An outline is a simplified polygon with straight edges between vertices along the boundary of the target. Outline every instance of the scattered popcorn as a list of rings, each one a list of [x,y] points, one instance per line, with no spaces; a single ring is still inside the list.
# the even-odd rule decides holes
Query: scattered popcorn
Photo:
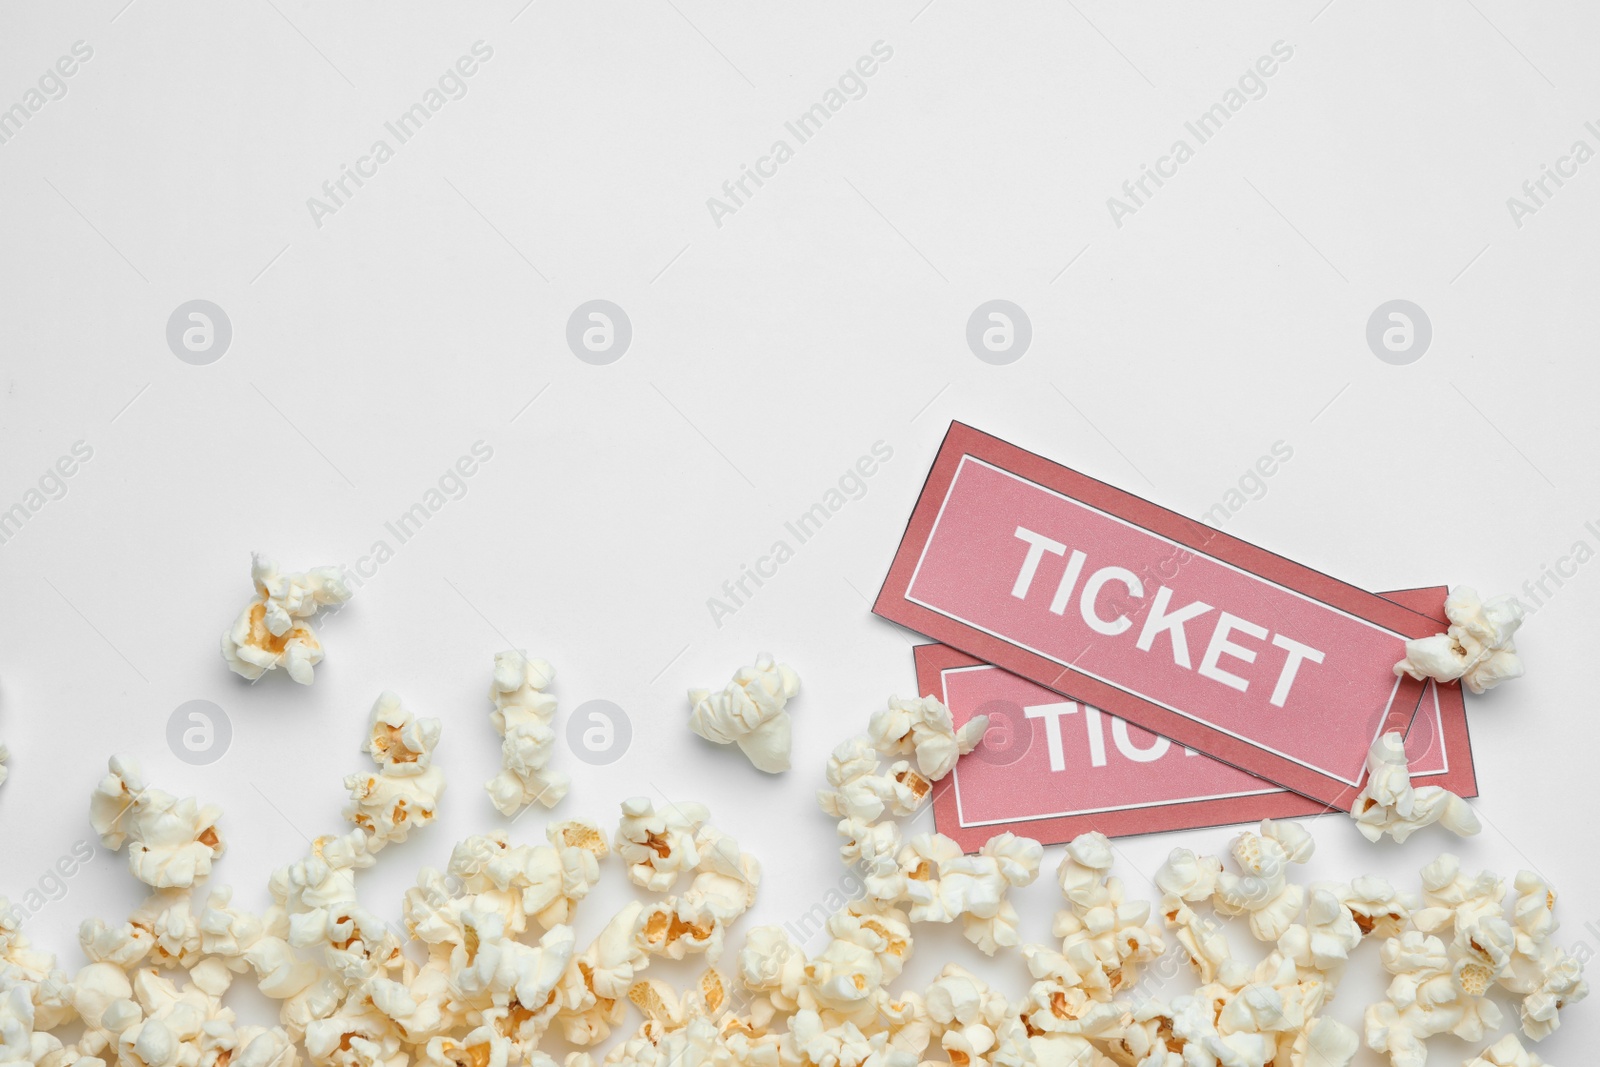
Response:
[[[314,666],[322,661],[324,652],[310,621],[324,606],[344,604],[353,595],[336,567],[320,567],[304,573],[281,575],[275,563],[257,553],[253,555],[252,574],[256,594],[221,639],[222,653],[231,670],[254,682],[268,671],[284,667],[295,682],[308,685],[314,680]]]
[[[550,809],[560,802],[570,790],[570,778],[562,772],[547,769],[556,742],[552,724],[556,707],[556,698],[544,692],[554,678],[554,669],[544,660],[530,660],[523,650],[509,650],[496,654],[490,698],[495,708],[490,717],[502,737],[502,771],[485,785],[494,805],[503,815],[512,816],[535,801]]]
[[[740,668],[728,685],[719,691],[692,688],[687,695],[692,708],[689,725],[694,733],[717,744],[736,743],[757,769],[767,773],[780,773],[789,769],[791,748],[791,718],[786,708],[787,702],[799,693],[800,681],[795,671],[787,665],[777,664],[771,654],[761,653],[754,665]]]
[[[1406,642],[1406,656],[1394,668],[1396,675],[1407,674],[1416,679],[1432,679],[1445,683],[1458,680],[1475,694],[1481,694],[1508,679],[1521,677],[1525,671],[1512,640],[1524,617],[1522,605],[1512,596],[1500,596],[1484,602],[1472,588],[1461,586],[1452,591],[1445,603],[1445,612],[1451,624],[1447,632]]]
[[[794,924],[736,931],[757,900],[763,868],[697,804],[626,799],[614,833],[580,817],[551,822],[529,843],[501,827],[457,841],[444,871],[423,867],[401,901],[402,923],[388,924],[357,889],[380,853],[433,823],[445,779],[434,759],[441,728],[384,692],[372,709],[364,746],[374,769],[347,778],[349,829],[312,840],[308,853],[271,874],[268,906],[258,914],[236,903],[231,888],[204,885],[222,848],[216,809],[150,789],[131,760],[117,756],[91,799],[91,821],[108,849],[128,848],[131,872],[151,889],[124,921],[85,920],[78,933],[86,964],[70,975],[22,936],[19,911],[0,899],[0,1067],[300,1067],[635,1067],[1352,1067],[1363,1043],[1398,1067],[1423,1067],[1431,1038],[1445,1033],[1482,1047],[1514,1009],[1524,1037],[1541,1041],[1588,992],[1580,960],[1556,944],[1555,891],[1535,872],[1469,874],[1448,854],[1422,868],[1420,894],[1399,891],[1379,877],[1300,885],[1289,876],[1315,849],[1300,824],[1267,820],[1233,839],[1227,860],[1175,848],[1154,876],[1160,905],[1130,899],[1105,835],[1085,833],[1068,844],[1055,873],[1063,898],[1050,945],[1026,944],[1011,891],[1036,881],[1044,856],[1040,843],[1003,832],[969,856],[950,837],[902,828],[981,735],[982,725],[956,732],[938,701],[891,702],[863,734],[834,749],[818,804],[835,824],[854,883]],[[1015,1001],[959,965],[947,964],[929,984],[902,987],[918,923],[955,923],[985,955],[1015,948],[1032,981]],[[1428,821],[1465,819],[1411,784],[1392,740],[1376,757],[1366,824],[1401,837]],[[498,658],[494,694],[507,734],[552,717],[548,668],[510,652]],[[1369,937],[1390,980],[1381,1001],[1366,1008],[1360,1034],[1324,1013]],[[631,884],[659,896],[625,903],[580,952],[573,924],[616,852]],[[280,1003],[276,1026],[240,1025],[224,1001],[237,978]],[[1493,1042],[1467,1067],[1540,1067],[1514,1034]],[[1168,989],[1164,924],[1193,966],[1199,983]],[[710,963],[683,989],[650,966],[693,956]],[[519,779],[502,794],[520,811],[544,778]],[[1259,951],[1235,953],[1227,920],[1244,920]],[[557,1059],[548,1041],[576,1049]]]
[[[378,766],[378,772],[348,775],[343,782],[352,795],[345,811],[347,819],[368,833],[373,853],[392,842],[404,841],[411,830],[425,826],[434,819],[445,784],[442,771],[432,765],[432,755],[440,737],[441,725],[437,718],[420,719],[402,706],[399,696],[386,691],[377,698],[370,715],[369,736],[364,748]]]
[[[130,757],[114,756],[109,762],[109,772],[91,796],[91,822],[103,845],[117,852],[127,843],[129,868],[136,878],[154,888],[188,887],[209,874],[212,861],[222,856],[226,847],[216,827],[222,811],[214,805],[201,806],[194,798],[179,799],[145,785],[138,763]]]
[[[1359,830],[1369,841],[1377,842],[1387,833],[1397,843],[1403,842],[1417,830],[1437,822],[1459,836],[1471,836],[1481,831],[1481,823],[1466,801],[1440,786],[1412,787],[1403,737],[1398,731],[1382,734],[1374,743],[1367,758],[1368,780],[1352,805],[1351,814]]]

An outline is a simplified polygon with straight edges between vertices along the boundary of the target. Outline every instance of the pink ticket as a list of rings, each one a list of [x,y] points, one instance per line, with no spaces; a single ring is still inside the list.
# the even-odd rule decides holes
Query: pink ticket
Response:
[[[983,745],[961,761],[934,797],[936,828],[970,852],[1005,830],[1052,844],[1091,830],[1119,836],[1322,814],[1329,807],[1171,742],[1116,717],[942,645],[923,645],[915,649],[919,690],[948,704],[958,727],[980,713],[991,717]],[[1478,795],[1462,692],[1458,685],[1430,685],[1405,740],[1415,782],[1439,785],[1466,797]],[[1385,594],[1396,602],[1443,617],[1444,587]]]
[[[877,613],[1006,670],[1333,807],[1347,810],[1359,788],[1367,750],[1380,732],[1408,729],[1422,696],[1423,683],[1393,674],[1407,640],[1441,630],[1431,619],[956,422],[941,447],[874,609]]]

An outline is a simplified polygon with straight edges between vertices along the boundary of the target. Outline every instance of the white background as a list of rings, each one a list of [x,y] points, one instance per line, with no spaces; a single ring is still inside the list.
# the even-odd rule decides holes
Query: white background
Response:
[[[0,509],[18,501],[77,440],[94,456],[0,551],[0,733],[14,753],[0,800],[0,890],[18,898],[88,831],[86,798],[113,751],[139,755],[156,784],[222,803],[230,849],[218,875],[259,906],[267,873],[340,824],[341,776],[368,765],[358,748],[367,708],[384,687],[446,724],[439,758],[452,782],[438,826],[389,851],[363,882],[367,904],[398,918],[400,889],[463,835],[501,825],[480,786],[498,764],[485,694],[492,653],[512,643],[554,661],[563,713],[594,697],[616,701],[633,719],[633,750],[603,769],[557,753],[578,783],[559,812],[610,821],[624,795],[698,799],[767,866],[765,892],[747,924],[794,919],[840,879],[831,827],[811,800],[827,753],[891,693],[912,691],[911,637],[867,612],[940,438],[956,417],[1192,516],[1208,510],[1279,440],[1295,454],[1226,529],[1371,590],[1459,582],[1514,592],[1590,534],[1597,481],[1592,456],[1598,163],[1582,170],[1518,228],[1505,202],[1600,119],[1592,8],[1486,0],[1388,5],[1350,0],[1210,5],[827,3],[764,8],[696,1],[329,4],[110,2],[6,5],[0,20],[0,106],[10,106],[80,39],[94,56],[0,151],[0,305],[4,310]],[[1557,884],[1567,944],[1600,945],[1592,806],[1594,573],[1581,568],[1524,627],[1528,677],[1470,704],[1485,833],[1464,843],[1432,829],[1401,847],[1367,845],[1342,817],[1320,818],[1310,880],[1381,871],[1406,886],[1440,849],[1508,875],[1531,866]],[[251,548],[296,567],[355,561],[478,440],[494,458],[321,629],[329,655],[310,690],[276,674],[251,687],[223,668],[217,636],[248,596]],[[799,668],[794,771],[774,780],[686,732],[686,688],[716,684],[763,648]],[[738,614],[715,626],[705,603],[881,439],[894,457]],[[495,50],[467,87],[320,228],[305,204],[480,39]],[[1281,39],[1294,56],[1148,203],[1116,227],[1105,203]],[[894,57],[738,211],[715,224],[706,204],[880,40]],[[28,927],[74,966],[79,919],[123,914],[140,896],[120,857],[101,853]],[[1009,367],[980,363],[964,341],[968,314],[992,297],[1015,301],[1032,317],[1033,346]],[[635,338],[620,362],[591,367],[566,348],[567,316],[596,297],[625,307]],[[1395,297],[1424,307],[1435,337],[1420,362],[1391,367],[1366,347],[1367,316]],[[191,768],[167,750],[167,717],[191,698],[225,708],[234,739],[219,762]],[[181,363],[164,338],[172,310],[197,297],[226,309],[234,340],[211,366]],[[1172,846],[1221,850],[1231,829],[1123,841],[1123,872],[1137,892]],[[1582,1004],[1540,1052],[1560,1064],[1600,1043],[1600,1009]],[[1380,988],[1376,945],[1366,945],[1333,1012],[1351,1023]],[[1027,937],[1046,941],[1058,893],[1048,876],[1020,896]],[[931,932],[919,940],[915,977],[977,954]],[[973,965],[1015,993],[1026,975],[1014,959]],[[623,891],[612,886],[579,925],[585,937]],[[536,840],[542,812],[510,831]]]

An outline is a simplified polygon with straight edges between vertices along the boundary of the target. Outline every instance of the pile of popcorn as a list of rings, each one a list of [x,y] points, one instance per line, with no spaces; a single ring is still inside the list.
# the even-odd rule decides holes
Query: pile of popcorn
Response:
[[[1423,868],[1420,894],[1402,892],[1377,877],[1305,886],[1291,877],[1315,847],[1299,824],[1268,821],[1236,838],[1226,859],[1176,849],[1156,875],[1159,902],[1131,900],[1114,869],[1114,846],[1097,832],[1072,840],[1055,874],[1063,897],[1049,945],[1023,944],[1010,891],[1037,879],[1044,851],[1038,842],[1003,833],[969,856],[948,836],[902,830],[988,727],[981,716],[959,729],[937,699],[893,700],[830,756],[818,804],[837,823],[842,861],[861,873],[865,892],[830,916],[824,948],[810,956],[779,925],[732,931],[757,898],[762,867],[697,804],[627,799],[612,830],[578,817],[549,823],[541,843],[514,843],[503,828],[459,841],[444,872],[426,867],[403,897],[403,926],[388,924],[359,898],[357,876],[384,850],[434,822],[446,783],[433,758],[441,728],[386,692],[373,705],[364,747],[372,766],[346,778],[348,830],[315,839],[308,854],[271,875],[271,905],[260,915],[234,905],[231,889],[207,885],[225,845],[219,809],[152,788],[131,759],[114,757],[90,804],[92,826],[151,893],[125,922],[85,921],[79,935],[87,964],[70,975],[30,943],[0,900],[0,1067],[297,1067],[302,1057],[319,1067],[554,1067],[559,1044],[564,1067],[594,1067],[596,1047],[619,1035],[601,1062],[659,1067],[1021,1067],[1349,1067],[1363,1042],[1398,1067],[1420,1067],[1435,1034],[1486,1042],[1504,1021],[1491,992],[1512,996],[1523,1036],[1542,1040],[1587,992],[1579,963],[1553,942],[1555,892],[1535,873],[1468,875],[1449,854]],[[491,697],[506,764],[487,789],[501,812],[560,801],[567,781],[547,768],[553,707],[549,665],[512,651],[496,657]],[[764,657],[720,694],[697,691],[690,701],[707,737],[741,746],[763,770],[788,761],[785,703],[799,688],[793,672]],[[914,926],[953,923],[985,955],[1014,951],[1033,981],[1016,1001],[953,963],[921,990],[898,981],[914,947]],[[1357,1032],[1326,1012],[1366,940],[1392,980]],[[1445,798],[1419,801],[1402,772],[1377,787],[1363,831],[1393,832],[1422,807],[1439,821],[1464,819]],[[650,896],[629,902],[580,949],[574,915],[609,866]],[[241,977],[281,1004],[275,1026],[242,1025],[224,997]],[[1172,944],[1193,969],[1196,989],[1164,999],[1152,968]],[[1537,1067],[1514,1032],[1490,1043],[1469,1067]],[[654,960],[704,959],[690,989],[645,976]],[[1228,920],[1263,948],[1237,955]]]

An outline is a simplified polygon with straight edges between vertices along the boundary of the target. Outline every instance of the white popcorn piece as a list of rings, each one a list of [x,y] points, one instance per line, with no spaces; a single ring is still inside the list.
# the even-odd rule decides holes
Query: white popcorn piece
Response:
[[[1471,1060],[1465,1063],[1463,1067],[1545,1067],[1545,1061],[1532,1052],[1525,1049],[1514,1034],[1508,1033]]]
[[[1359,830],[1369,841],[1376,842],[1386,834],[1400,844],[1418,830],[1437,822],[1459,836],[1475,836],[1481,829],[1481,823],[1466,801],[1440,786],[1412,787],[1403,737],[1398,731],[1380,735],[1372,746],[1367,759],[1368,779],[1352,805],[1351,814]]]
[[[910,916],[912,922],[962,922],[964,936],[989,956],[1002,947],[1015,947],[1019,942],[1017,931],[1018,914],[1006,896],[1012,887],[1030,885],[1038,875],[1043,848],[1038,842],[1008,833],[989,839],[976,855],[964,856],[955,841],[938,834],[917,836],[902,849],[899,859],[904,879],[904,896],[911,905]]]
[[[146,961],[158,967],[193,967],[203,955],[202,937],[197,914],[191,907],[191,894],[189,888],[166,888],[151,894],[133,913],[127,922],[115,928],[93,918],[80,925],[80,944],[90,961],[112,963],[125,969]]]
[[[899,900],[905,892],[905,879],[897,860],[902,844],[901,830],[896,822],[872,822],[862,819],[846,818],[837,823],[837,831],[842,840],[840,855],[847,867],[858,871],[863,875],[867,895],[878,900]]]
[[[981,979],[955,964],[948,964],[923,995],[927,1019],[941,1048],[952,1063],[982,1065],[1025,1062],[1032,1058],[1026,1029],[1000,993],[991,989]]]
[[[469,896],[459,903],[499,911],[509,936],[518,936],[527,929],[530,918],[545,930],[571,921],[579,901],[587,896],[600,877],[599,861],[609,852],[599,827],[583,820],[571,820],[547,827],[548,846],[511,846],[504,830],[470,837],[455,845],[447,870]],[[459,917],[461,909],[457,900],[432,898],[438,924],[421,930],[423,909],[428,906],[429,881],[422,880],[412,900],[417,907],[410,913],[414,933],[426,942],[460,941]]]
[[[1352,913],[1344,904],[1337,892],[1326,887],[1314,887],[1307,893],[1304,924],[1291,924],[1277,940],[1279,954],[1295,963],[1303,977],[1316,979],[1325,985],[1330,995],[1336,988],[1346,969],[1351,954],[1364,937]]]
[[[1382,939],[1397,936],[1413,918],[1420,905],[1414,897],[1399,893],[1385,880],[1376,876],[1368,875],[1356,879],[1348,885],[1339,888],[1338,895],[1364,937],[1375,935]]]
[[[805,966],[806,985],[804,990],[818,1010],[827,1014],[829,1023],[847,1022],[859,1025],[869,1024],[875,1017],[877,1004],[887,996],[884,989],[885,975],[881,961],[871,947],[848,939],[835,937],[820,954],[808,961]]]
[[[285,999],[301,992],[315,981],[318,971],[313,964],[298,958],[281,934],[270,931],[261,917],[232,908],[232,888],[223,887],[212,891],[198,917],[201,950],[208,956],[222,960],[231,970],[242,971],[247,968],[254,972],[261,993],[275,999]]]
[[[1394,666],[1395,674],[1447,683],[1458,680],[1475,694],[1481,694],[1506,680],[1522,676],[1525,670],[1512,641],[1524,618],[1523,606],[1512,596],[1499,596],[1484,602],[1471,587],[1459,586],[1446,599],[1445,612],[1451,624],[1447,632],[1407,642],[1406,657]]]
[[[373,852],[389,844],[406,840],[411,830],[423,828],[434,820],[445,785],[443,771],[432,765],[432,755],[440,737],[441,725],[437,718],[419,718],[402,706],[399,696],[385,690],[377,699],[369,717],[369,735],[364,747],[378,766],[378,772],[348,775],[343,782],[352,795],[345,811],[346,818],[368,834]]]
[[[1588,996],[1588,986],[1582,975],[1582,962],[1554,946],[1546,946],[1546,950],[1534,962],[1539,980],[1519,1004],[1519,1017],[1524,1034],[1536,1041],[1546,1038],[1560,1026],[1560,1011]]]
[[[842,743],[834,749],[827,768],[827,778],[830,788],[818,791],[819,805],[825,813],[839,819],[871,823],[883,816],[902,817],[914,814],[932,794],[933,781],[912,768],[908,761],[896,761],[880,774],[881,761],[868,736],[859,736]]]
[[[988,724],[987,716],[974,717],[957,732],[949,709],[934,697],[927,696],[907,700],[891,696],[886,708],[874,713],[869,724],[869,735],[872,746],[885,756],[915,757],[918,772],[931,781],[938,782],[953,769],[959,756],[971,752],[982,739]]]
[[[1244,873],[1238,875],[1224,869],[1218,876],[1213,901],[1218,913],[1225,916],[1246,915],[1253,935],[1262,941],[1275,942],[1283,936],[1304,903],[1305,889],[1287,880],[1290,863],[1304,863],[1311,854],[1310,837],[1296,824],[1266,820],[1261,825],[1259,834],[1247,832],[1235,839],[1230,852]]]
[[[1169,892],[1162,897],[1161,911],[1165,924],[1174,931],[1176,939],[1188,957],[1202,983],[1208,984],[1221,980],[1235,983],[1242,980],[1238,970],[1243,964],[1236,964],[1222,922],[1211,916],[1198,914],[1183,897]]]
[[[1487,919],[1501,917],[1505,895],[1504,882],[1498,875],[1486,870],[1470,878],[1461,868],[1459,858],[1446,852],[1422,869],[1423,907],[1416,910],[1412,918],[1416,927],[1426,933],[1464,931]]]
[[[1199,857],[1189,849],[1179,848],[1173,850],[1154,877],[1155,885],[1165,893],[1191,903],[1208,900],[1215,894],[1218,878],[1222,869],[1220,861],[1214,857]]]
[[[493,804],[503,815],[512,816],[535,801],[551,809],[570,791],[571,780],[565,773],[548,768],[556,743],[552,724],[557,704],[556,699],[545,691],[554,679],[554,670],[548,662],[529,658],[524,650],[509,650],[497,653],[489,696],[494,707],[490,717],[502,737],[502,771],[485,784]]]
[[[1556,896],[1554,889],[1535,872],[1522,871],[1515,877],[1511,916],[1514,942],[1499,982],[1502,987],[1523,997],[1518,1009],[1524,1035],[1534,1040],[1542,1040],[1559,1027],[1561,1010],[1584,999],[1588,993],[1581,961],[1554,944],[1551,939],[1558,926],[1554,916]],[[1487,909],[1473,908],[1464,919],[1465,902],[1454,909],[1458,943],[1469,941],[1466,947],[1479,954],[1494,953],[1496,948],[1485,943],[1494,940],[1494,918],[1482,917]],[[1453,897],[1454,881],[1449,888],[1440,890],[1440,900]],[[1435,878],[1443,878],[1452,868],[1447,863],[1442,870],[1432,870]],[[1501,883],[1486,871],[1478,881],[1493,880],[1496,891]],[[1440,863],[1454,859],[1441,856]],[[1425,881],[1431,871],[1424,869]],[[1497,906],[1492,916],[1500,914]]]
[[[695,734],[720,745],[737,744],[756,768],[766,773],[774,774],[789,770],[792,744],[792,723],[786,704],[800,692],[800,678],[790,666],[776,663],[771,653],[761,653],[752,666],[741,667],[723,690],[691,689],[688,694],[691,711],[689,727]]]
[[[1110,1041],[1125,1036],[1130,1020],[1122,1005],[1103,997],[1104,989],[1090,989],[1066,956],[1040,945],[1027,945],[1021,948],[1030,973],[1036,979],[1019,1008],[1019,1013],[1031,1032],[1053,1038],[1066,1037]],[[1052,1058],[1065,1051],[1081,1052],[1078,1041],[1063,1044],[1051,1042],[1049,1050]],[[1120,1050],[1136,1061],[1144,1056],[1150,1049],[1129,1047]]]
[[[629,876],[636,885],[659,893],[672,888],[681,873],[697,868],[701,858],[695,837],[710,815],[705,806],[693,803],[670,803],[659,812],[647,797],[635,797],[622,802],[622,815],[613,843],[618,855],[628,866]]]
[[[1296,1038],[1289,1051],[1289,1067],[1351,1067],[1360,1051],[1360,1036],[1348,1026],[1330,1017],[1322,1017],[1317,1019]]]
[[[226,847],[216,825],[222,811],[216,805],[202,805],[194,798],[179,799],[146,785],[136,759],[116,755],[109,760],[109,773],[102,779],[91,798],[90,813],[92,825],[105,846],[116,852],[127,843],[129,868],[135,877],[154,888],[189,887],[210,873],[212,861],[221,857]]]
[[[325,606],[344,604],[353,595],[336,567],[320,567],[304,573],[281,574],[274,562],[258,553],[253,555],[251,574],[256,593],[230,628],[224,632],[220,641],[224,659],[235,673],[254,681],[267,672],[282,667],[300,684],[312,684],[315,666],[323,660],[323,647],[309,621]]]
[[[736,973],[745,990],[774,995],[783,1009],[792,1011],[796,1005],[807,962],[804,951],[793,943],[786,931],[781,926],[761,926],[750,930],[738,956]]]

